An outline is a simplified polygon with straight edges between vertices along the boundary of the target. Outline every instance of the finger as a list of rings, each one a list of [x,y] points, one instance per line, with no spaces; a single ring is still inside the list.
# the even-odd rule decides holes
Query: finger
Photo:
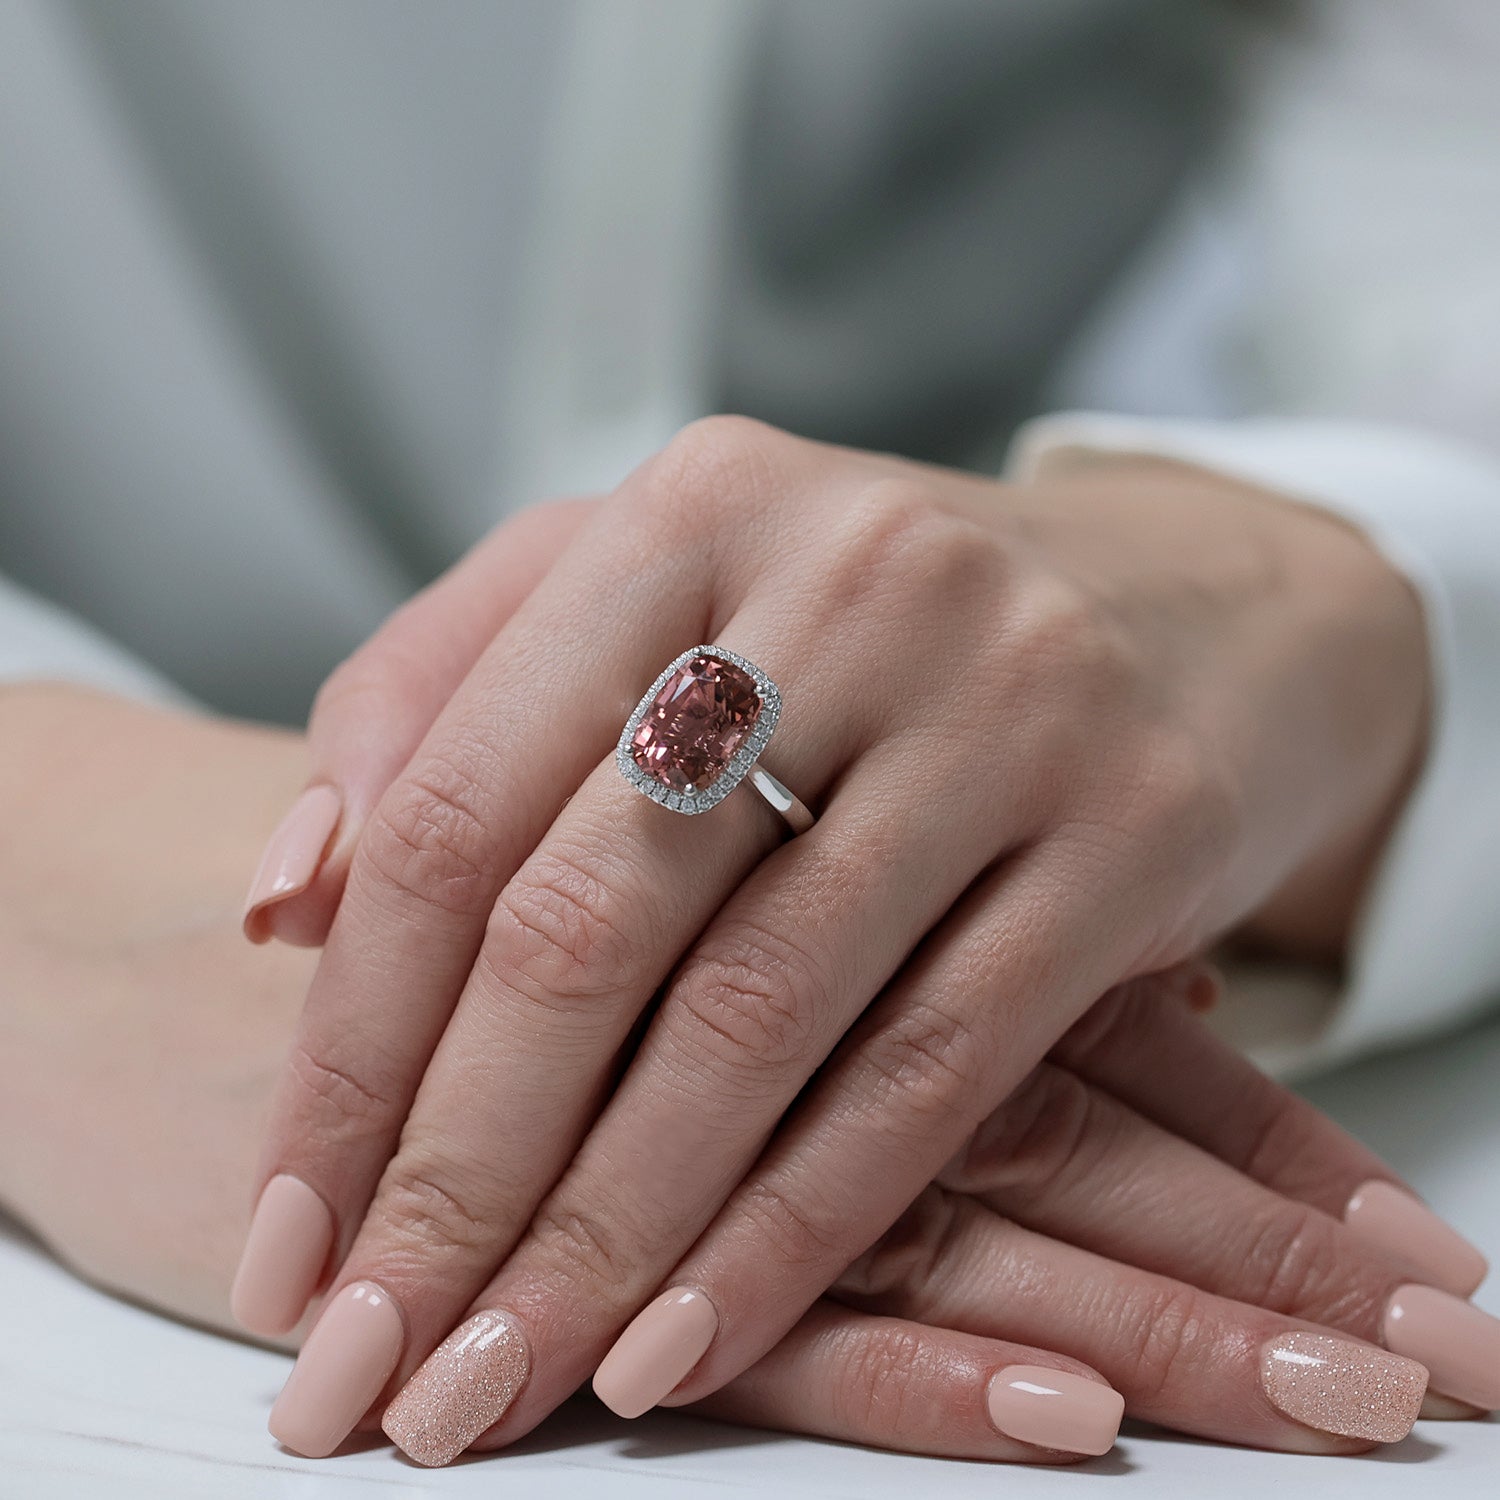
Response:
[[[1062,875],[1070,861],[1047,848],[1027,849],[973,888],[848,1037],[698,1242],[665,1280],[668,1287],[694,1287],[717,1314],[710,1345],[684,1384],[685,1368],[641,1366],[637,1391],[601,1390],[607,1402],[686,1404],[727,1382],[762,1355],[800,1316],[851,1259],[880,1236],[953,1154],[988,1109],[974,1101],[1002,1097],[1045,1049],[1049,1036],[1106,986],[1099,974],[1133,962],[1121,950],[1135,916],[1125,894],[1100,890],[1061,901],[1060,892],[1081,884]],[[669,1293],[651,1308],[652,1323],[676,1318]],[[616,1349],[642,1342],[645,1334],[633,1324]]]
[[[1178,1281],[1112,1261],[1012,1224],[963,1195],[934,1188],[911,1208],[894,1230],[841,1278],[834,1295],[855,1305],[988,1337],[1045,1343],[1095,1369],[1124,1397],[1127,1415],[1198,1436],[1292,1452],[1352,1454],[1406,1436],[1419,1413],[1428,1374],[1420,1364],[1308,1323],[1222,1298]]]
[[[686,1410],[720,1420],[918,1454],[1008,1462],[1057,1464],[1103,1454],[1114,1445],[1124,1401],[1092,1369],[1046,1351],[899,1319],[871,1316],[826,1300],[815,1304],[792,1331],[759,1362],[724,1389]],[[405,1425],[387,1414],[386,1431]]]
[[[1066,1070],[1046,1063],[984,1123],[941,1178],[945,1186],[970,1193],[1003,1216],[1073,1245],[1235,1300],[1389,1346],[1427,1366],[1439,1390],[1461,1399],[1485,1403],[1500,1398],[1500,1379],[1462,1354],[1462,1338],[1476,1340],[1500,1364],[1500,1323],[1444,1293],[1412,1285],[1411,1265],[1378,1250],[1327,1214],[1278,1194],[1155,1125]],[[1471,1329],[1454,1345],[1454,1330]]]
[[[1470,1296],[1484,1278],[1488,1265],[1478,1250],[1429,1210],[1380,1158],[1306,1101],[1276,1083],[1145,980],[1112,991],[1058,1042],[1052,1057],[1162,1127],[1281,1194],[1345,1220],[1351,1230],[1453,1295]]]
[[[272,837],[251,887],[244,918],[245,935],[257,943],[273,938],[307,947],[323,943],[342,893],[355,846],[373,808],[412,755],[442,709],[492,639],[550,568],[599,503],[581,498],[534,507],[492,532],[459,562],[393,614],[369,640],[335,670],[318,694],[308,726],[310,770],[306,789]]]
[[[721,614],[733,619],[755,569],[705,519],[705,497],[745,518],[745,531],[763,521],[767,504],[795,488],[786,464],[804,464],[815,446],[785,438],[766,450],[736,423],[685,434],[622,487],[496,637],[374,812],[355,852],[346,889],[307,1000],[273,1110],[260,1180],[277,1189],[253,1220],[242,1279],[281,1286],[273,1311],[283,1318],[314,1289],[312,1248],[336,1241],[335,1261],[351,1243],[425,1071],[478,955],[497,898],[590,771],[605,761],[641,685]],[[548,946],[562,966],[579,921],[578,890],[564,868],[551,905],[525,937],[543,968]]]
[[[700,628],[702,583],[683,554],[643,555],[650,530],[614,515],[609,524],[591,525],[495,638],[382,799],[358,843],[342,901],[311,985],[273,1105],[260,1179],[264,1185],[237,1284],[255,1293],[239,1299],[248,1331],[266,1335],[287,1331],[318,1284],[318,1270],[348,1250],[425,1070],[473,965],[495,899],[583,780],[611,749],[629,706],[627,695]],[[559,651],[558,639],[591,635],[599,654]],[[598,619],[601,598],[613,606]]]

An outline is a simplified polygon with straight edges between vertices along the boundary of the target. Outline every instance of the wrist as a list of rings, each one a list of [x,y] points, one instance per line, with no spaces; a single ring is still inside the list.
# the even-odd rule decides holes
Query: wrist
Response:
[[[1147,623],[1153,651],[1198,709],[1202,731],[1240,771],[1252,842],[1258,849],[1253,937],[1300,957],[1338,959],[1366,887],[1421,765],[1429,708],[1429,662],[1422,608],[1414,590],[1361,531],[1331,512],[1174,459],[1097,457],[1086,466],[1010,491],[1019,524],[1113,603],[1118,614]]]
[[[1422,604],[1413,586],[1356,526],[1329,512],[1269,495],[1283,510],[1280,524],[1292,594],[1300,602],[1292,617],[1304,663],[1303,713],[1321,727],[1321,772],[1318,779],[1323,813],[1303,858],[1253,916],[1244,933],[1255,943],[1299,957],[1336,962],[1343,958],[1369,884],[1420,773],[1426,751],[1432,702],[1431,659]]]

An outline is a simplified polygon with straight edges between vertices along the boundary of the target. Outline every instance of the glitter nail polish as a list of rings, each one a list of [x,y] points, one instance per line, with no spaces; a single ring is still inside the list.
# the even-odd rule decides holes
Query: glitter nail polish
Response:
[[[1268,1399],[1278,1411],[1300,1423],[1329,1434],[1384,1443],[1399,1441],[1409,1433],[1420,1411],[1427,1384],[1427,1370],[1419,1363],[1348,1340],[1305,1332],[1292,1332],[1270,1340],[1262,1349],[1261,1378]]]
[[[428,1467],[449,1463],[504,1415],[524,1386],[530,1370],[530,1350],[518,1323],[506,1313],[491,1309],[474,1315],[453,1332],[422,1364],[388,1406],[381,1424],[387,1436],[413,1460]]]

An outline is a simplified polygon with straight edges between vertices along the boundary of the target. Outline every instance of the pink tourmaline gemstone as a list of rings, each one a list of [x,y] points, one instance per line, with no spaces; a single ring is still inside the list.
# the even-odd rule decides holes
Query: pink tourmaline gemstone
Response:
[[[753,728],[762,707],[754,679],[738,667],[709,655],[696,655],[674,672],[653,700],[631,742],[631,753],[636,765],[665,787],[682,793],[690,786],[699,792],[713,783],[724,771]]]

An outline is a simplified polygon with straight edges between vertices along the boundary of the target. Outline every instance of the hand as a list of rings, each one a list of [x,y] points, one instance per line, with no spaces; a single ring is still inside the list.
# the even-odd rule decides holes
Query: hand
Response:
[[[1205,1000],[1206,977],[1186,970],[1130,986],[1095,1007],[888,1234],[854,1265],[776,1348],[697,1410],[730,1420],[939,1455],[1052,1464],[1109,1446],[1124,1398],[1134,1413],[1189,1432],[1298,1451],[1354,1452],[1404,1431],[1421,1391],[1418,1369],[1357,1342],[1329,1345],[1331,1329],[1373,1337],[1390,1287],[1413,1276],[1460,1286],[1478,1273],[1460,1248],[1431,1266],[1360,1240],[1297,1200],[1339,1201],[1348,1181],[1386,1169],[1319,1116],[1208,1040],[1185,1016],[1183,999]],[[254,957],[234,940],[236,872],[271,807],[300,774],[302,748],[289,736],[167,714],[67,689],[0,695],[8,756],[0,763],[0,814],[11,834],[0,870],[0,964],[8,977],[0,1025],[12,1071],[0,1141],[24,1147],[0,1155],[0,1198],[93,1280],[212,1327],[227,1327],[229,1278],[242,1221],[236,1175],[261,1127],[312,956],[285,949]],[[439,1354],[385,1413],[386,1425],[426,1462],[448,1456],[475,1419],[473,1403],[454,1399],[452,1366]],[[1186,1135],[1147,1120],[1146,1061],[1193,1084],[1163,1101]],[[1258,1170],[1285,1193],[1265,1192],[1226,1165],[1265,1139]],[[1264,1344],[1298,1352],[1339,1353],[1335,1364],[1267,1359]],[[1384,1378],[1380,1403],[1367,1403],[1370,1371]],[[503,1426],[478,1446],[509,1440]],[[1323,1316],[1330,1328],[1291,1321]]]
[[[1256,915],[1313,946],[1336,947],[1419,751],[1424,689],[1421,629],[1410,593],[1357,535],[1323,515],[1184,470],[1113,471],[1065,488],[1022,490],[824,448],[734,421],[694,428],[604,505],[494,636],[363,826],[280,1094],[261,1180],[279,1184],[253,1239],[245,1285],[283,1273],[276,1325],[295,1319],[332,1255],[340,1287],[370,1281],[397,1307],[380,1354],[407,1374],[468,1305],[503,1306],[525,1326],[536,1360],[523,1411],[532,1423],[587,1376],[631,1314],[661,1286],[694,1285],[714,1314],[709,1346],[675,1394],[702,1397],[757,1359],[882,1231],[1100,992],[1174,962]],[[813,831],[774,851],[771,819],[748,792],[705,818],[674,818],[624,785],[607,754],[633,699],[664,663],[705,634],[761,663],[780,684],[787,706],[767,759],[823,812]],[[617,1063],[662,984],[666,991],[616,1087]]]

